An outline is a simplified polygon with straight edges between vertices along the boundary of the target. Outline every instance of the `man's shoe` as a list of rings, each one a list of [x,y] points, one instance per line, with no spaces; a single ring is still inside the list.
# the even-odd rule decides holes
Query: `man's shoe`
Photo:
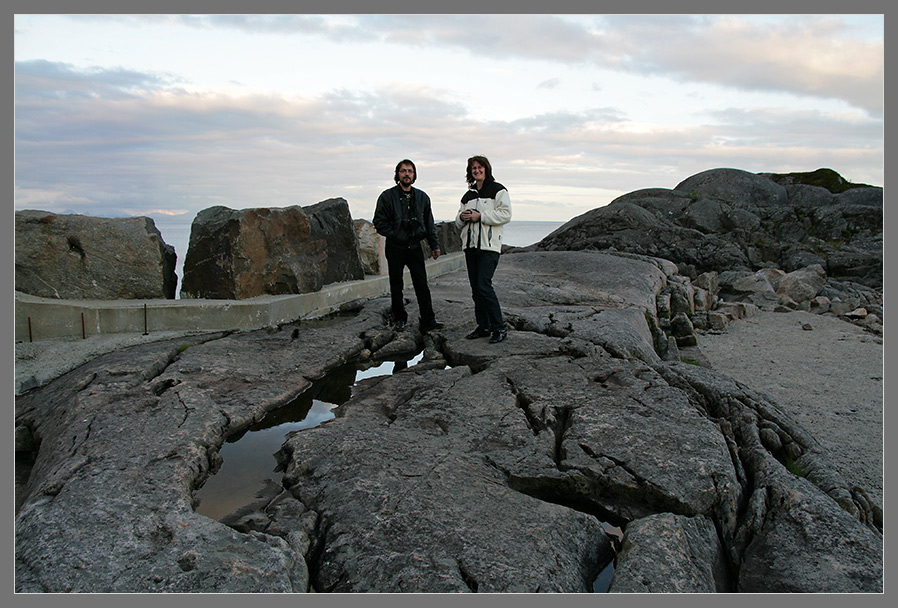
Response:
[[[472,340],[490,335],[489,331],[478,326],[475,330],[466,335],[466,339]]]
[[[401,331],[405,329],[406,325],[406,321],[402,320],[401,321],[397,321],[395,324],[395,328],[397,331]]]
[[[444,328],[444,324],[434,319],[430,323],[421,323],[421,329],[424,334],[430,331]]]
[[[503,341],[507,336],[507,331],[503,329],[504,330],[499,330],[492,332],[489,342],[492,343],[498,343]]]

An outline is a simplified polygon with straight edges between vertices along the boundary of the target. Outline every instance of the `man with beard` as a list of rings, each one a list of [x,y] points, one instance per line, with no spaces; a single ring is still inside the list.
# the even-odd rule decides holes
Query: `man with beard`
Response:
[[[440,256],[439,242],[434,223],[429,196],[423,191],[412,186],[417,176],[416,168],[412,160],[404,159],[397,164],[394,175],[395,186],[381,193],[377,201],[373,222],[378,233],[386,238],[386,256],[390,283],[392,319],[397,330],[403,330],[406,326],[408,318],[402,293],[404,284],[403,274],[405,266],[409,269],[419,308],[422,332],[442,328],[443,324],[436,321],[426,274],[424,253],[420,242],[426,238],[430,246],[434,260]]]

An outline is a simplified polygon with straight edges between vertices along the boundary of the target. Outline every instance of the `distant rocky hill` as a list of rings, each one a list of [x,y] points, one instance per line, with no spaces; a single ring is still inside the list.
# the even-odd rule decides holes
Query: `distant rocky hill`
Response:
[[[883,188],[850,183],[828,168],[806,173],[756,174],[736,169],[722,168],[701,172],[684,180],[672,189],[654,188],[638,190],[619,197],[609,204],[574,218],[529,249],[543,251],[556,250],[613,249],[665,258],[677,264],[681,273],[693,278],[705,271],[756,271],[763,268],[776,268],[789,272],[819,263],[829,279],[855,283],[881,291],[883,280]]]

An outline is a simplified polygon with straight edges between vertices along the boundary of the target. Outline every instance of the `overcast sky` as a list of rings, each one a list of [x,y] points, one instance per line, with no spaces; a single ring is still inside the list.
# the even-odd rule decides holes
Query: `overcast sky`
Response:
[[[884,15],[269,15],[20,15],[15,16],[15,208],[103,216],[194,214],[214,205],[240,208],[309,205],[336,196],[348,200],[353,217],[371,219],[377,194],[391,186],[395,163],[406,156],[417,163],[420,187],[430,194],[437,220],[453,218],[463,192],[466,158],[477,153],[490,158],[495,176],[510,192],[514,219],[564,221],[642,187],[672,188],[694,173],[724,166],[755,172],[810,171],[827,166],[852,181],[884,186]]]

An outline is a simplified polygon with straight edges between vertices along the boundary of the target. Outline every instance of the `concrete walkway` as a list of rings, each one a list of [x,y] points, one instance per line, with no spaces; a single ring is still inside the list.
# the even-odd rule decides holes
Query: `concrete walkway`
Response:
[[[208,331],[263,328],[302,319],[319,317],[335,311],[348,302],[377,298],[389,293],[389,277],[368,275],[365,279],[325,285],[320,291],[295,295],[263,296],[242,300],[169,299],[135,300],[61,300],[34,296],[15,292],[15,339],[17,343],[65,337],[88,337],[96,335],[123,334],[149,334],[155,332],[190,331]],[[464,253],[451,253],[426,262],[428,277],[435,277],[463,268],[465,263]],[[411,287],[410,275],[406,269],[405,287]]]

